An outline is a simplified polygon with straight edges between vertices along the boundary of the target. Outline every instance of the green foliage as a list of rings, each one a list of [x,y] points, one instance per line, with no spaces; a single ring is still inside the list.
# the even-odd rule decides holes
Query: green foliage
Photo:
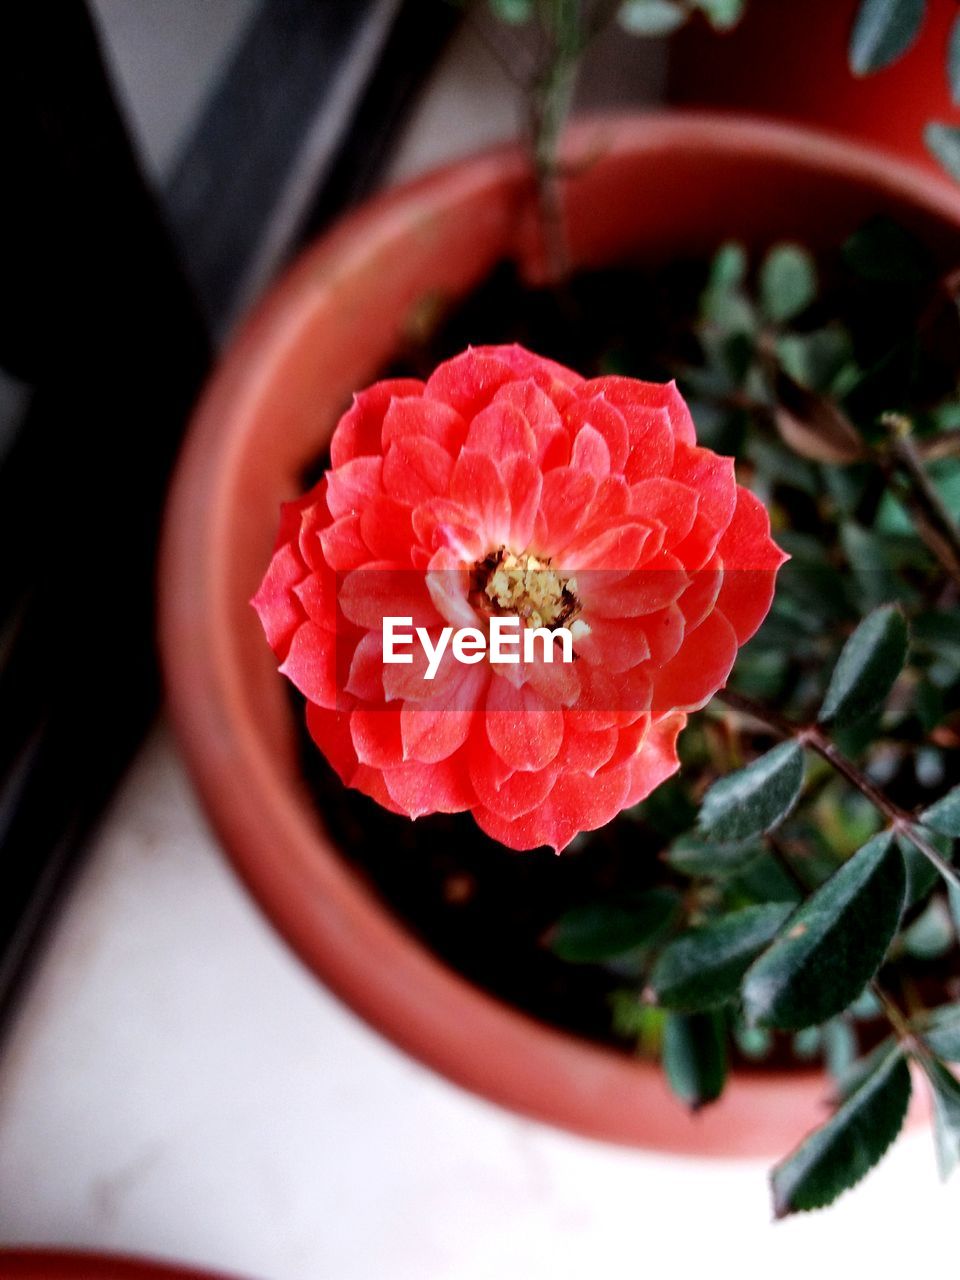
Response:
[[[960,1161],[960,1084],[945,1065],[936,1058],[923,1054],[919,1059],[930,1085],[933,1105],[934,1135],[938,1166],[941,1178],[946,1180]]]
[[[949,1062],[960,1063],[960,1003],[940,1007],[924,1016],[916,1027],[928,1048],[939,1057]]]
[[[752,960],[775,936],[792,910],[791,904],[777,903],[749,906],[729,913],[677,937],[664,948],[652,971],[650,985],[660,1005],[683,1011],[698,1011],[717,1007],[736,998],[743,975]]]
[[[905,1118],[911,1090],[910,1073],[900,1048],[896,1045],[886,1051],[866,1077],[822,1127],[816,1130],[789,1156],[775,1167],[771,1178],[775,1213],[778,1218],[830,1204],[844,1191],[855,1185],[876,1165],[901,1130]]]
[[[495,17],[509,25],[522,25],[528,22],[533,18],[535,10],[535,0],[488,0],[489,6]]]
[[[661,36],[670,34],[684,24],[687,16],[683,8],[669,0],[624,0],[617,12],[617,18],[621,26],[630,34],[642,36]]]
[[[632,902],[599,902],[575,907],[559,919],[551,933],[549,943],[554,954],[571,963],[600,963],[650,945],[665,933],[676,918],[679,910],[679,898],[675,891],[668,889],[653,889],[639,896]]]
[[[885,216],[877,216],[866,223],[851,235],[843,247],[843,257],[848,267],[864,280],[877,284],[896,285],[920,284],[929,279],[931,271],[931,255],[919,241],[898,223]]]
[[[848,53],[850,68],[855,75],[862,76],[883,69],[898,60],[914,43],[919,33],[926,9],[925,0],[861,0],[852,31]]]
[[[714,783],[704,797],[700,815],[700,827],[705,834],[720,842],[733,842],[747,840],[769,831],[780,823],[796,802],[803,782],[803,752],[795,742],[782,744],[754,761],[746,768],[730,774]]]
[[[960,838],[960,785],[957,785],[939,800],[922,811],[920,816],[924,825],[949,837]]]
[[[721,1097],[729,1066],[724,1021],[719,1013],[689,1013],[669,1013],[664,1024],[662,1058],[664,1069],[669,1086],[676,1096],[695,1111]]]
[[[743,1003],[749,1022],[784,1029],[798,1029],[825,1021],[845,1008],[879,968],[899,922],[905,890],[905,872],[900,852],[888,832],[871,839],[798,909],[775,942],[750,966],[743,983]]]
[[[908,639],[907,625],[902,612],[897,606],[887,605],[873,611],[856,629],[844,646],[833,672],[819,714],[820,722],[841,725],[859,720],[875,711],[882,705],[903,668],[907,653]]]
[[[924,138],[927,148],[951,177],[960,182],[960,127],[940,122],[931,122],[925,127]]]
[[[770,250],[761,267],[759,283],[761,305],[766,318],[777,325],[794,319],[812,303],[817,293],[817,276],[815,264],[809,252],[793,244],[781,244]]]

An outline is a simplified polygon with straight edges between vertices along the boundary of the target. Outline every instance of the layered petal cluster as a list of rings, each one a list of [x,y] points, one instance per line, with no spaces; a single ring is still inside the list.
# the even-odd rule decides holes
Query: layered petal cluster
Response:
[[[515,850],[548,845],[559,851],[580,831],[597,828],[647,795],[677,769],[676,740],[689,712],[702,707],[728,678],[739,647],[753,635],[768,611],[783,554],[771,540],[767,512],[735,479],[733,460],[697,446],[691,415],[676,387],[614,376],[589,379],[516,346],[474,348],[440,365],[428,380],[384,380],[358,395],[332,435],[330,468],[312,493],[284,507],[275,553],[253,603],[283,672],[306,698],[309,732],[344,782],[407,816],[470,810],[485,832]],[[435,638],[446,626],[488,628],[491,616],[514,609],[529,623],[567,626],[574,637],[574,662],[462,663],[448,646],[433,680],[425,680],[424,655],[403,666],[383,662],[383,618],[403,616]]]

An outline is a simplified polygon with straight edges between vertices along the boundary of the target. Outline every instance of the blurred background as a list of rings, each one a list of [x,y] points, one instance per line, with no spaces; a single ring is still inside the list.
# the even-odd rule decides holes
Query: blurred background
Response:
[[[422,0],[57,0],[42,6],[8,6],[0,19],[7,148],[0,345],[0,839],[0,1241],[113,1249],[193,1262],[267,1280],[630,1276],[660,1265],[692,1276],[724,1257],[745,1276],[797,1276],[856,1241],[858,1264],[880,1277],[930,1262],[948,1247],[948,1191],[937,1185],[925,1135],[912,1135],[839,1213],[770,1226],[763,1163],[701,1162],[602,1147],[520,1120],[461,1093],[386,1045],[306,975],[261,918],[226,865],[200,814],[164,719],[153,641],[154,552],[170,468],[206,373],[241,316],[303,243],[373,190],[521,130],[523,104],[501,65],[522,54],[524,31],[496,22],[488,8]],[[741,26],[722,37],[696,21],[674,38],[629,38],[614,25],[594,43],[585,62],[577,108],[705,104],[801,118],[932,166],[921,142],[926,118],[957,119],[938,68],[955,5],[937,1],[911,60],[861,84],[846,69],[852,0],[755,0]],[[875,1223],[907,1214],[912,1228],[880,1243]],[[823,50],[814,76],[800,45],[812,32]]]

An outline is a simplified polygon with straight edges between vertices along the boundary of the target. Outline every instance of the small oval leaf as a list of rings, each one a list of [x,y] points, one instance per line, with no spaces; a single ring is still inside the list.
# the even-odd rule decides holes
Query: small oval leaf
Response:
[[[650,984],[659,1004],[682,1011],[697,1011],[716,1007],[736,997],[742,977],[752,960],[775,936],[793,910],[790,903],[772,903],[744,907],[679,936],[664,948],[651,974]]]
[[[625,0],[617,12],[617,18],[622,28],[632,35],[652,37],[668,35],[679,28],[686,20],[686,13],[670,0]]]
[[[850,68],[855,75],[863,76],[882,69],[897,61],[911,46],[918,36],[925,12],[925,0],[862,0],[852,30],[848,56]]]
[[[782,1218],[792,1213],[825,1207],[858,1182],[877,1164],[901,1130],[906,1115],[911,1089],[910,1072],[899,1046],[893,1046],[826,1123],[807,1137],[796,1150],[774,1168],[771,1180],[776,1218]]]
[[[710,1012],[691,1014],[675,1013],[668,1015],[664,1028],[662,1055],[662,1063],[668,1083],[674,1094],[695,1111],[720,1097],[726,1080],[728,1061],[725,1026],[721,1016]]]
[[[902,855],[887,831],[871,839],[832,875],[791,917],[781,935],[750,967],[742,984],[745,1013],[750,1024],[793,1030],[818,1024],[843,1011],[857,996],[881,964],[898,925],[905,894],[905,872]]]
[[[950,1062],[960,1062],[960,1003],[942,1006],[929,1012],[914,1024],[916,1030],[922,1037],[925,1044],[938,1056]]]
[[[921,812],[920,819],[924,825],[937,832],[953,838],[960,838],[960,784],[945,794],[942,798]]]
[[[766,256],[761,267],[759,280],[761,304],[766,317],[775,324],[787,322],[805,310],[815,299],[817,291],[817,275],[812,255],[800,245],[782,244],[773,247]]]
[[[700,830],[720,842],[734,842],[750,839],[771,830],[788,814],[798,798],[803,782],[803,751],[796,742],[786,742],[779,745],[743,769],[722,778],[713,784],[704,796],[699,819]]]
[[[680,906],[679,894],[669,889],[655,889],[639,895],[633,903],[598,902],[585,904],[571,909],[558,920],[549,937],[550,949],[561,959],[571,963],[599,963],[627,953],[649,943],[659,937],[675,918]]]
[[[927,148],[947,173],[956,180],[960,182],[960,127],[939,122],[930,122],[925,126],[924,138]]]
[[[948,46],[947,63],[947,76],[952,101],[955,105],[960,106],[960,14],[954,19],[951,29]]]
[[[919,1059],[929,1082],[932,1096],[935,1146],[940,1177],[945,1182],[960,1161],[960,1084],[945,1065],[937,1059],[924,1055]]]
[[[864,718],[879,708],[889,693],[905,662],[908,644],[908,633],[905,619],[898,606],[886,605],[876,609],[863,620],[846,642],[832,674],[819,714],[821,723],[850,724]]]

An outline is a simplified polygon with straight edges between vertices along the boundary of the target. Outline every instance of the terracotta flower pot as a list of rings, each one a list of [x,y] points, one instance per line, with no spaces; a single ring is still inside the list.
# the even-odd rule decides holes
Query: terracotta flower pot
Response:
[[[5,1280],[217,1280],[212,1274],[199,1272],[194,1269],[85,1252],[52,1252],[45,1250],[26,1249],[9,1251],[0,1250],[0,1275]]]
[[[301,958],[355,1010],[400,1046],[463,1086],[520,1112],[596,1138],[682,1151],[735,1155],[783,1152],[823,1116],[827,1084],[820,1072],[737,1072],[721,1102],[693,1118],[669,1093],[657,1068],[542,1025],[471,986],[414,939],[332,847],[301,777],[285,688],[248,601],[260,581],[276,532],[279,503],[295,495],[301,470],[323,447],[352,392],[379,374],[425,297],[464,295],[503,259],[514,258],[535,272],[537,256],[527,168],[519,150],[502,149],[463,161],[367,204],[305,253],[245,323],[203,398],[184,449],[170,503],[162,555],[162,641],[172,714],[187,761],[225,846],[256,899]],[[584,122],[570,136],[570,157],[583,160],[568,199],[570,241],[576,263],[586,266],[710,253],[724,238],[736,236],[758,246],[783,236],[832,247],[870,215],[888,211],[919,232],[944,259],[960,252],[960,191],[927,175],[796,128],[709,116],[653,116]]]
[[[848,43],[860,0],[749,0],[744,17],[735,29],[721,35],[709,29],[704,21],[693,22],[671,41],[667,98],[678,105],[757,112],[853,135],[898,152],[940,173],[923,142],[924,125],[931,119],[960,124],[960,110],[952,103],[945,69],[948,35],[959,10],[953,0],[931,0],[917,43],[893,66],[860,79],[848,69]]]

